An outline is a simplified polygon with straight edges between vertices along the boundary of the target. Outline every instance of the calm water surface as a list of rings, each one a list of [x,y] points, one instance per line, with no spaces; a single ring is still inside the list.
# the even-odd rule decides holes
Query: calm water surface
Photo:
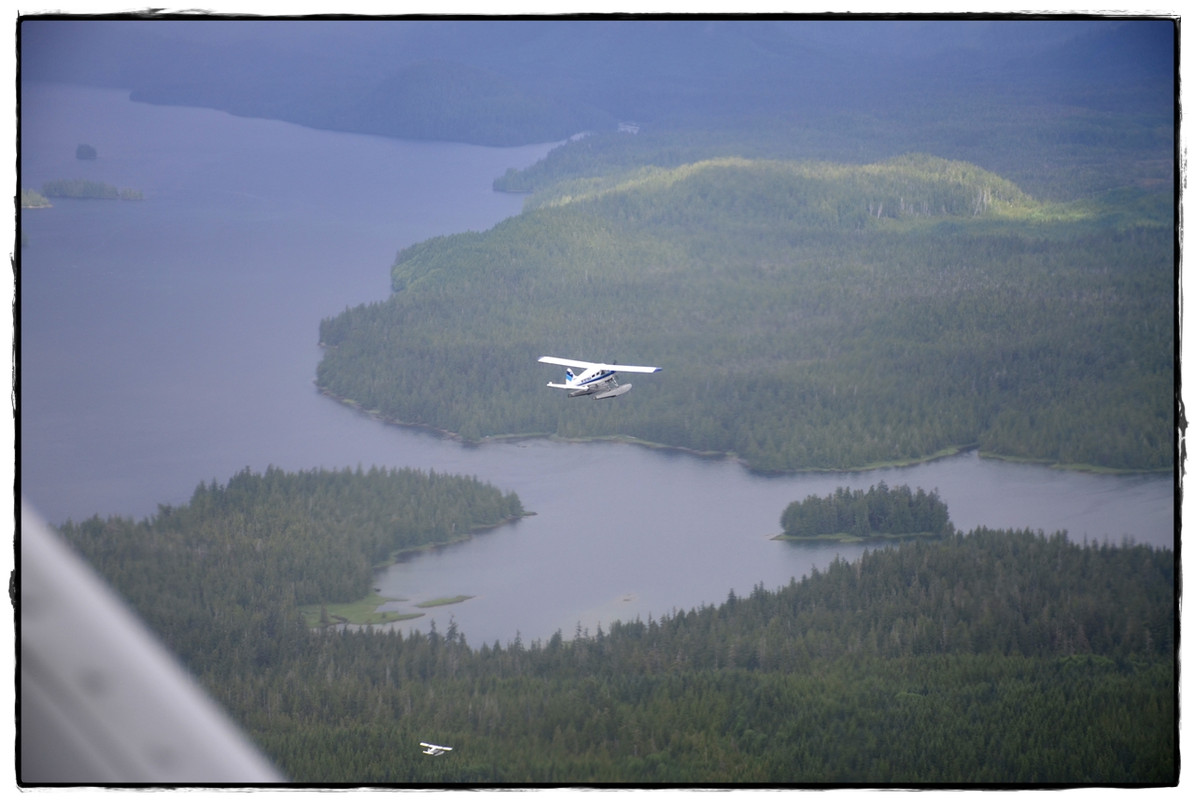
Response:
[[[435,610],[405,627],[456,624],[472,643],[540,639],[625,619],[716,603],[761,583],[771,589],[841,556],[858,556],[861,546],[809,547],[771,541],[786,503],[843,486],[866,488],[880,481],[939,490],[960,530],[981,525],[1067,531],[1076,540],[1133,540],[1172,547],[1174,538],[1174,492],[1171,478],[1080,475],[985,460],[972,453],[917,467],[853,475],[753,476],[735,464],[621,445],[534,441],[467,447],[425,433],[380,424],[320,396],[313,387],[319,319],[388,294],[388,267],[398,249],[433,236],[487,228],[520,210],[522,198],[491,191],[493,177],[542,158],[551,145],[507,149],[411,142],[326,132],[203,110],[134,104],[120,91],[26,84],[21,97],[21,175],[26,188],[57,178],[89,178],[143,191],[144,203],[55,200],[54,208],[22,212],[20,490],[53,524],[101,513],[145,517],[162,504],[185,503],[200,480],[226,480],[240,469],[405,466],[474,475],[518,494],[534,516],[380,572],[376,585],[401,609],[436,596],[473,595],[473,600]],[[97,162],[76,161],[74,148],[85,141],[98,149]]]

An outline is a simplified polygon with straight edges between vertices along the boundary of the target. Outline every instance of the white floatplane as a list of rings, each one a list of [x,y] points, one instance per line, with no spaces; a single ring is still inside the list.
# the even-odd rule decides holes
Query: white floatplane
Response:
[[[442,755],[444,753],[453,749],[452,747],[438,745],[424,742],[420,742],[420,746],[424,748],[423,753],[434,756]]]
[[[631,390],[632,384],[619,385],[616,375],[620,372],[627,373],[655,373],[662,370],[657,367],[597,363],[551,356],[545,356],[537,359],[541,362],[566,367],[565,383],[548,382],[549,387],[569,390],[569,397],[592,395],[596,400],[617,397]],[[574,369],[582,370],[575,374]]]

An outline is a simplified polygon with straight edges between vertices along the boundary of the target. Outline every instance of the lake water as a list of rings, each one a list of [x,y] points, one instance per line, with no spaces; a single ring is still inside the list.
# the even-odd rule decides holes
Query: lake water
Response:
[[[404,627],[445,629],[452,619],[472,643],[545,639],[554,634],[711,603],[761,584],[771,589],[841,556],[853,559],[862,546],[811,547],[773,541],[782,511],[791,500],[884,482],[939,490],[956,525],[1066,530],[1075,540],[1132,540],[1172,548],[1175,534],[1173,478],[1082,475],[987,460],[971,453],[915,467],[844,475],[756,476],[733,463],[615,444],[569,444],[541,440],[468,447],[427,433],[379,423],[321,396],[313,387],[319,319],[388,294],[388,269],[398,249],[434,236],[486,228],[519,211],[523,198],[492,192],[492,178],[543,157],[551,145],[501,149],[331,133],[206,110],[134,104],[121,92],[55,85],[24,85],[21,100],[21,175],[26,188],[57,178],[86,178],[141,190],[145,202],[55,201],[53,209],[22,211],[20,294],[20,490],[51,523],[113,513],[143,518],[162,504],[184,504],[200,480],[225,481],[240,469],[402,466],[473,475],[518,494],[535,516],[397,565],[378,575],[377,586],[403,609],[435,597],[471,595],[470,601],[437,609]],[[100,158],[90,163],[74,158],[78,143],[95,145]]]

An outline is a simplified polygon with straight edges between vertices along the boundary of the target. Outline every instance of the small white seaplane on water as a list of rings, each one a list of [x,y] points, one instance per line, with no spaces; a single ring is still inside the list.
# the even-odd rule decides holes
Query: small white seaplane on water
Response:
[[[423,753],[434,756],[438,756],[453,749],[452,747],[438,745],[424,742],[420,742],[420,746],[424,748]]]
[[[619,385],[616,374],[620,372],[629,373],[655,373],[662,370],[657,367],[597,363],[551,356],[545,356],[537,359],[541,362],[566,367],[565,383],[547,383],[549,387],[569,390],[569,397],[592,395],[596,400],[616,397],[626,393],[632,388],[631,384]],[[582,370],[578,375],[574,369]]]

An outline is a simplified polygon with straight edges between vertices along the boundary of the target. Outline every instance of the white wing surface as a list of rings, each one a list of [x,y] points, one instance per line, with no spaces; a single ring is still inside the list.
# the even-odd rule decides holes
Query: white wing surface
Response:
[[[601,366],[602,365],[596,363],[572,359],[561,358],[552,356],[544,356],[538,359],[539,362],[569,367],[584,369]]]
[[[608,365],[602,364],[602,368],[607,370],[619,372],[643,373],[647,374],[659,372],[662,368],[651,366],[641,366],[614,364]]]
[[[615,364],[609,364],[548,356],[540,357],[538,362],[583,369],[597,368],[603,371],[645,373],[652,373],[659,372],[662,368],[651,366],[642,366]]]

